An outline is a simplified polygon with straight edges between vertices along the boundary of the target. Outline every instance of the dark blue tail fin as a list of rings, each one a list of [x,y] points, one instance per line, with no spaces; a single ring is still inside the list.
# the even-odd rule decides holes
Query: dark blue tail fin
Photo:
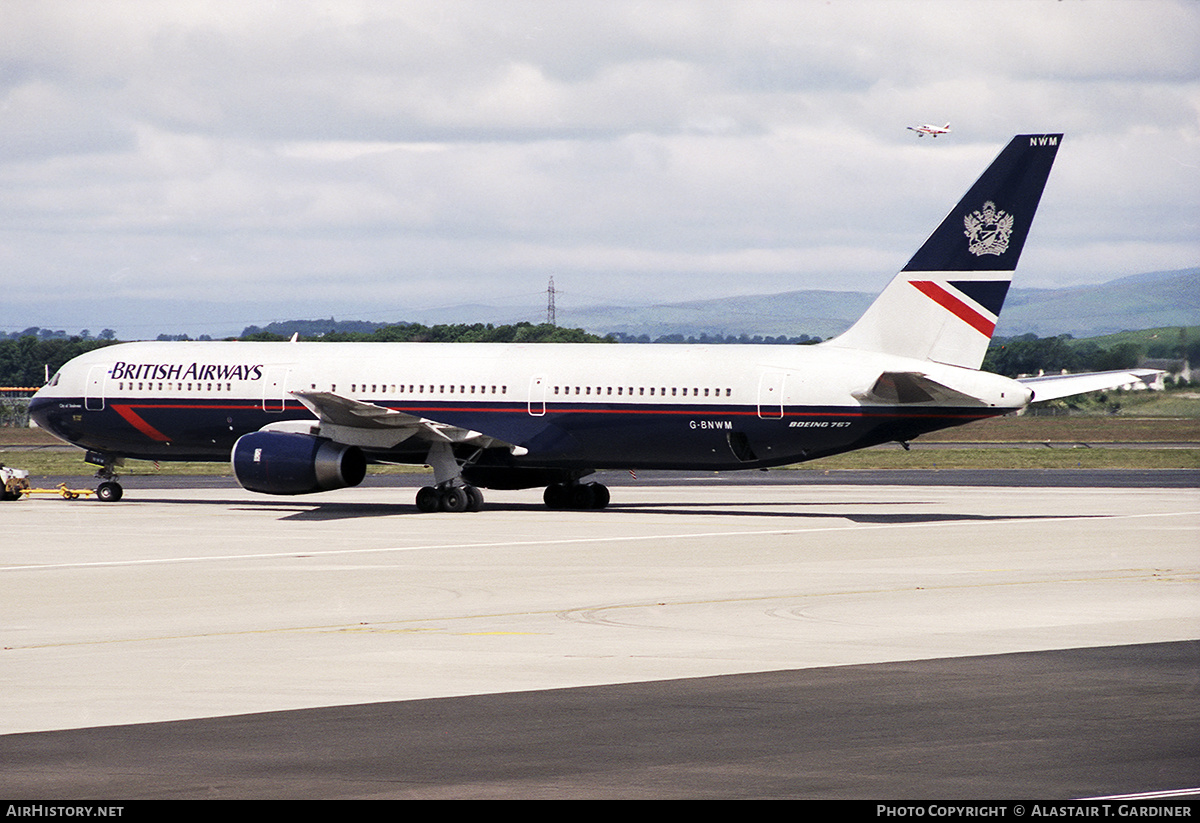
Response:
[[[1015,136],[856,324],[829,345],[893,354],[979,369],[989,343],[1063,135],[1057,134]]]

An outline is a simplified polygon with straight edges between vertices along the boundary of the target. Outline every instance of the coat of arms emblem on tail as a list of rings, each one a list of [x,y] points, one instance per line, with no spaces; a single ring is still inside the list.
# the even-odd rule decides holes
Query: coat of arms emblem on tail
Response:
[[[987,201],[982,208],[964,217],[965,234],[970,242],[968,248],[971,253],[977,256],[988,254],[999,256],[1007,250],[1014,223],[1013,216],[1001,210],[997,210],[994,203]]]

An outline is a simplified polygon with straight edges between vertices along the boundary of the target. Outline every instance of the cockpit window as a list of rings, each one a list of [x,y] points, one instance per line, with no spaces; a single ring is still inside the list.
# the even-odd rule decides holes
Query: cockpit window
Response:
[[[56,372],[51,379],[48,384],[50,387],[57,386],[60,378],[60,372]]]

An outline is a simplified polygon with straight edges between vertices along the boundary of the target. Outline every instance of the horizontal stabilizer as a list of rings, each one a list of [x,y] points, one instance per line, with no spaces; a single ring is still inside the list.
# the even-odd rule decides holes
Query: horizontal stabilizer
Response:
[[[1096,391],[1112,389],[1139,382],[1149,383],[1165,372],[1154,369],[1129,369],[1090,373],[1055,375],[1027,378],[1020,378],[1019,382],[1032,390],[1034,394],[1032,402],[1056,399]]]

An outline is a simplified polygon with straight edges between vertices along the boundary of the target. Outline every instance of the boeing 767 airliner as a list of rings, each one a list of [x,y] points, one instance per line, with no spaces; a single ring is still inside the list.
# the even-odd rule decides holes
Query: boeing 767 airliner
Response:
[[[598,469],[732,470],[762,468],[807,461],[1013,412],[1036,400],[1119,386],[1155,372],[1129,371],[1017,380],[979,371],[1062,137],[1056,133],[1015,136],[872,305],[846,333],[814,346],[230,342],[141,342],[98,349],[67,362],[33,398],[30,413],[40,426],[87,451],[87,460],[99,466],[99,499],[116,501],[123,494],[114,472],[126,460],[230,460],[238,483],[257,493],[294,495],[358,485],[369,463],[428,464],[434,480],[415,500],[422,511],[474,511],[483,503],[479,487],[502,489],[545,487],[544,501],[554,508],[602,508],[610,501],[607,487],[580,481]]]

